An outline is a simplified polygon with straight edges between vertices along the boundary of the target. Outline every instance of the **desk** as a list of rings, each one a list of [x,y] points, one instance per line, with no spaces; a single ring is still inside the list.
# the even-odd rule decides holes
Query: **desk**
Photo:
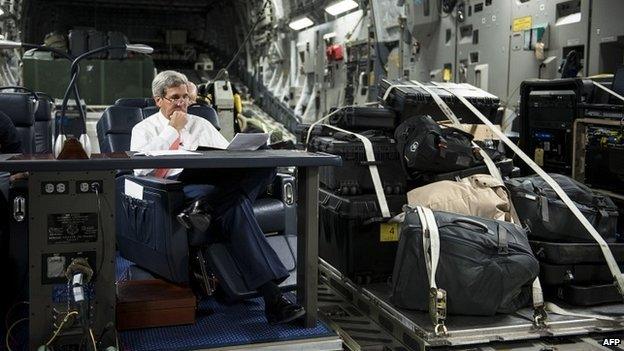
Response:
[[[302,306],[306,309],[305,325],[310,328],[316,324],[317,316],[318,222],[318,167],[326,165],[340,166],[341,161],[340,157],[328,154],[289,150],[262,150],[253,152],[239,151],[205,151],[198,155],[146,157],[142,156],[134,156],[130,153],[95,154],[88,160],[56,160],[50,155],[17,155],[8,160],[0,160],[0,171],[30,171],[29,192],[34,195],[43,192],[41,180],[46,178],[58,180],[67,179],[80,179],[85,174],[92,174],[87,178],[96,176],[101,177],[104,185],[103,194],[109,189],[114,189],[114,169],[157,168],[161,167],[174,168],[254,168],[286,166],[298,166],[298,189],[297,196],[298,236],[297,297]],[[42,318],[38,320],[31,317],[30,331],[39,330],[42,336],[49,337],[48,328],[41,328]],[[111,242],[115,232],[114,219],[103,235]],[[37,235],[36,231],[41,230],[41,226],[33,227],[30,223],[31,237]],[[31,339],[31,347],[44,341]],[[114,196],[109,196],[110,206],[114,207]],[[114,275],[114,270],[110,269],[103,273]],[[32,273],[30,282],[38,282]],[[41,267],[30,264],[31,270]],[[72,191],[79,192],[73,189],[73,183],[69,182]],[[107,279],[114,283],[114,276]],[[41,277],[41,272],[37,272],[37,277]],[[31,312],[34,307],[31,303]]]

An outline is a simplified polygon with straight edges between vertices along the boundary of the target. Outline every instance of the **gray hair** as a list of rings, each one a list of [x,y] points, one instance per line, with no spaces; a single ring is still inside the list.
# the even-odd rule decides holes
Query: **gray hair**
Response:
[[[163,97],[165,94],[167,89],[171,87],[175,87],[188,84],[188,80],[185,75],[176,71],[171,70],[167,70],[161,72],[157,74],[152,83],[152,93],[154,97]]]

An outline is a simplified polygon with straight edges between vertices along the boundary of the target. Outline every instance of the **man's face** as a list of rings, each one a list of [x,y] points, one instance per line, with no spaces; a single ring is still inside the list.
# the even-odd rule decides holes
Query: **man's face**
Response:
[[[156,97],[155,100],[156,104],[164,116],[169,119],[174,112],[177,111],[187,112],[187,108],[189,104],[189,97],[187,85],[183,84],[183,85],[172,87],[167,88],[165,92],[164,97]]]

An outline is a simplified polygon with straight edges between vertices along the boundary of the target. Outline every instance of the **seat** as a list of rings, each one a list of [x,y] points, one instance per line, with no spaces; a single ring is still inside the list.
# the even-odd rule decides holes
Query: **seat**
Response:
[[[36,99],[34,99],[32,93],[16,92],[0,92],[0,112],[2,112],[9,116],[13,122],[20,136],[24,153],[30,154],[35,153],[36,149],[35,138],[35,117]]]
[[[122,256],[154,274],[173,282],[185,284],[189,282],[189,262],[198,262],[205,265],[204,249],[208,244],[205,233],[197,233],[192,230],[188,231],[177,221],[176,216],[186,205],[181,182],[173,180],[151,177],[137,177],[129,173],[118,175],[116,182],[117,190],[117,240],[118,248]],[[296,260],[292,239],[296,237],[296,206],[294,200],[294,176],[279,173],[274,182],[270,187],[270,195],[257,199],[253,205],[254,213],[264,233],[279,234],[270,236],[270,242],[276,250],[284,252],[283,245],[291,247],[289,260]],[[97,124],[98,139],[102,152],[129,151],[132,128],[143,119],[144,111],[137,107],[109,106]],[[143,189],[141,196],[125,194],[130,186]],[[232,299],[249,297],[248,291],[244,291]],[[296,273],[293,266],[292,273]]]
[[[144,108],[151,106],[155,106],[155,101],[151,98],[120,98],[115,101],[114,105],[117,106],[131,107]]]
[[[53,144],[54,126],[52,118],[54,107],[53,99],[45,93],[37,92],[38,100],[37,108],[35,112],[35,153],[52,153]]]
[[[129,107],[140,108],[143,113],[143,118],[146,118],[158,112],[159,109],[152,98],[121,98],[115,101],[115,106]],[[188,113],[201,117],[209,121],[217,130],[221,129],[218,116],[215,110],[211,107],[206,105],[196,103],[188,106]]]

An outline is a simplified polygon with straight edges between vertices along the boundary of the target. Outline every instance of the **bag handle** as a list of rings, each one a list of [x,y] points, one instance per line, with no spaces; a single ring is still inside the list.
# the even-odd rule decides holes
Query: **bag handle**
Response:
[[[474,229],[472,228],[466,227],[461,224],[467,224],[471,225],[480,229],[485,233],[487,233],[488,229],[488,227],[484,224],[475,220],[468,218],[464,218],[460,217],[452,221],[452,222],[461,226],[467,229]]]

